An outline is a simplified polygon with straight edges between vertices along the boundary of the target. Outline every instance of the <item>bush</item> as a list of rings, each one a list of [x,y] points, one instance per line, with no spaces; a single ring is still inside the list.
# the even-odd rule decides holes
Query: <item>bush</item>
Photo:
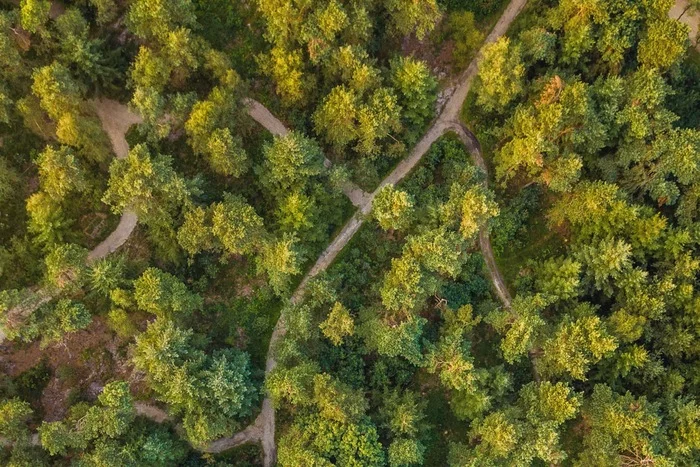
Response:
[[[14,384],[18,395],[23,399],[29,402],[38,400],[51,377],[51,369],[44,359],[40,363],[18,375],[14,380]]]
[[[477,28],[474,13],[470,11],[459,11],[449,14],[448,26],[450,37],[455,43],[453,54],[453,66],[456,68],[462,68],[466,66],[473,57],[484,39],[484,34]]]

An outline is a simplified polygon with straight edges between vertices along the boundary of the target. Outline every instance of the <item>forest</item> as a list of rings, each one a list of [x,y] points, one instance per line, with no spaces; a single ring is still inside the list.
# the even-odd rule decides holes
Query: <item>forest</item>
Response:
[[[449,466],[700,466],[700,0],[0,0],[0,359],[0,466],[207,466],[370,467]]]

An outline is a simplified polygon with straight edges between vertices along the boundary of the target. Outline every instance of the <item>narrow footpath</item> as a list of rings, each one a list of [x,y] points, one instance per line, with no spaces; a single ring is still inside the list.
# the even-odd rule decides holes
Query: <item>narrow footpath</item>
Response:
[[[486,165],[475,137],[461,122],[459,118],[460,111],[478,70],[478,66],[482,55],[480,51],[461,76],[452,95],[436,120],[406,158],[383,180],[375,191],[367,196],[357,205],[358,209],[336,237],[320,256],[314,265],[303,279],[291,298],[292,303],[298,302],[303,296],[306,286],[310,280],[328,267],[359,229],[371,210],[373,199],[381,188],[389,184],[396,184],[409,174],[436,140],[449,131],[455,132],[466,145],[475,164],[486,174]],[[275,424],[275,412],[270,398],[266,397],[263,402],[262,411],[251,426],[231,437],[218,440],[207,446],[206,452],[218,453],[248,442],[260,442],[263,449],[265,467],[272,467],[276,461]],[[504,306],[510,307],[511,299],[501,274],[496,265],[487,228],[481,228],[479,235],[479,242],[494,289]],[[484,45],[494,42],[504,34],[512,22],[526,5],[527,0],[512,0],[485,41]],[[278,320],[271,336],[266,363],[266,375],[276,367],[275,346],[286,333],[285,317],[283,313]]]

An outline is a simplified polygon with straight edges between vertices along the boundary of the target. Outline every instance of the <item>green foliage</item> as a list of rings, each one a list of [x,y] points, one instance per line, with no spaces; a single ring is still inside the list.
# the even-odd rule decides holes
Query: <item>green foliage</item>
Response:
[[[29,403],[16,398],[3,401],[0,405],[0,434],[6,439],[16,443],[28,443],[30,434],[27,424],[27,422],[33,413]]]
[[[548,302],[540,294],[532,296],[519,296],[514,299],[510,309],[500,309],[487,314],[486,321],[490,324],[503,336],[500,346],[505,360],[510,363],[520,360],[523,356],[532,350],[540,332],[545,323],[540,314]]]
[[[319,326],[324,336],[336,346],[340,345],[343,341],[345,337],[352,336],[355,328],[354,321],[348,310],[339,302],[335,302],[328,315],[324,321]]]
[[[251,254],[260,243],[264,230],[263,221],[249,204],[241,196],[225,193],[223,202],[215,203],[212,208],[212,231],[221,243],[225,251],[230,254]]]
[[[591,364],[596,363],[617,349],[617,344],[614,338],[607,333],[600,319],[596,316],[585,316],[575,320],[567,319],[561,323],[553,336],[544,342],[543,348],[544,356],[537,361],[539,370],[545,375],[555,375],[568,374],[575,379],[586,379],[585,375]]]
[[[633,462],[650,461],[664,465],[668,463],[667,459],[655,452],[653,437],[659,426],[659,420],[656,407],[644,398],[636,398],[628,392],[624,395],[615,394],[608,386],[600,384],[595,386],[592,396],[582,410],[590,427],[583,439],[583,449],[577,461],[584,463],[617,463],[624,455]]]
[[[675,20],[666,18],[652,21],[649,25],[645,35],[641,40],[639,44],[638,58],[641,64],[651,67],[665,69],[677,63],[686,50],[686,46],[685,39],[688,35],[688,26]]]
[[[236,418],[249,414],[257,394],[251,382],[248,355],[235,349],[217,350],[209,354],[194,346],[192,331],[183,331],[167,319],[159,318],[148,326],[147,330],[137,338],[133,360],[136,367],[146,373],[147,381],[159,399],[168,404],[173,413],[183,415],[183,424],[188,437],[193,443],[200,445],[228,433],[236,427]]]
[[[51,2],[48,0],[22,0],[20,3],[20,15],[22,27],[30,32],[35,33],[40,31],[49,18],[49,11],[51,7]]]
[[[295,238],[286,235],[278,240],[266,241],[261,247],[257,259],[258,271],[267,273],[268,279],[270,285],[277,295],[282,295],[289,291],[292,277],[300,272],[298,255],[295,249]]]
[[[484,39],[484,35],[477,27],[475,20],[475,14],[470,11],[457,11],[450,13],[448,19],[448,26],[450,33],[450,38],[454,41],[453,58],[453,62],[456,68],[461,69],[467,65],[477,51]]]
[[[575,417],[582,402],[564,383],[528,383],[521,389],[516,405],[494,412],[474,422],[470,431],[470,438],[475,446],[460,444],[452,445],[449,458],[450,465],[462,465],[469,460],[487,464],[504,463],[515,465],[528,465],[537,459],[543,462],[560,462],[566,458],[566,453],[559,444],[560,431],[562,423]]]
[[[348,424],[324,418],[318,415],[296,417],[295,422],[281,438],[279,442],[278,461],[281,466],[312,465],[328,466],[336,464],[352,466],[384,466],[385,456],[378,438],[376,427],[365,417],[358,422]]]
[[[410,196],[406,192],[396,189],[391,185],[385,185],[376,195],[372,203],[372,214],[380,225],[384,230],[402,230],[408,227],[412,220],[412,214],[413,202]]]
[[[86,265],[87,255],[87,250],[75,244],[64,244],[56,247],[48,254],[45,260],[46,271],[45,276],[46,283],[50,286],[62,290],[77,290],[82,286],[86,278],[88,269]]]
[[[478,79],[477,104],[484,107],[488,111],[503,111],[510,102],[522,93],[525,70],[522,62],[520,45],[511,43],[508,38],[501,38],[494,43],[486,46],[483,51],[483,58],[479,70]]]
[[[390,16],[393,27],[399,34],[405,35],[413,32],[419,39],[423,39],[427,33],[431,31],[440,15],[439,7],[436,0],[420,0],[409,2],[403,2],[399,0],[384,0],[385,4]]]
[[[398,57],[391,62],[392,85],[399,92],[400,98],[399,103],[403,109],[403,117],[409,124],[419,127],[431,117],[436,97],[437,82],[431,75],[427,66],[424,62],[408,57]]]
[[[172,275],[155,268],[148,268],[134,283],[134,296],[137,306],[141,309],[155,315],[159,318],[175,319],[189,316],[194,312],[202,309],[203,301],[200,296],[188,290],[187,286]]]
[[[125,434],[135,417],[135,413],[132,399],[127,382],[114,382],[106,385],[98,398],[98,404],[90,407],[80,403],[72,408],[66,420],[51,422],[43,422],[39,429],[41,444],[51,455],[66,455],[71,449],[81,450],[85,449],[93,442],[97,443],[104,439],[116,438]]]

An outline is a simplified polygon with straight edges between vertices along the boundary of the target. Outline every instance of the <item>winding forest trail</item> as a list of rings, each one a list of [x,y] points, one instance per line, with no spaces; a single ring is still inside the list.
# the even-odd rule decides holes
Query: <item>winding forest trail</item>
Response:
[[[130,111],[127,106],[110,99],[100,99],[93,101],[93,105],[102,125],[110,140],[116,159],[123,159],[127,157],[129,149],[126,134],[131,126],[143,122],[141,116]],[[112,233],[88,254],[88,260],[93,261],[102,259],[122,246],[130,236],[137,224],[138,220],[137,216],[132,210],[125,210],[122,214],[118,225]]]
[[[486,174],[487,168],[476,139],[460,121],[459,116],[461,108],[476,75],[481,57],[481,50],[460,77],[453,93],[438,117],[406,158],[384,179],[373,193],[366,193],[349,182],[343,189],[358,210],[324,251],[311,269],[303,279],[291,298],[292,303],[299,302],[309,281],[329,266],[358,230],[371,211],[373,200],[381,188],[389,184],[396,184],[408,175],[436,140],[449,131],[455,132],[468,149],[475,164]],[[276,461],[275,428],[275,412],[270,397],[264,398],[261,411],[254,423],[231,437],[219,439],[209,444],[203,451],[218,453],[249,442],[261,442],[264,454],[264,466],[271,467]],[[130,112],[126,106],[115,101],[101,100],[96,102],[96,110],[104,128],[111,140],[116,157],[123,158],[129,153],[125,136],[130,126],[140,122],[140,116]],[[125,211],[116,230],[90,252],[90,260],[101,258],[121,247],[137,224],[136,215]],[[484,226],[479,233],[479,244],[484,257],[489,275],[499,298],[505,306],[510,306],[510,296],[495,261],[488,232]],[[289,132],[263,105],[251,99],[245,101],[250,116],[274,135],[283,136]],[[494,42],[505,33],[512,22],[526,4],[528,0],[512,0],[486,39],[484,45]],[[274,354],[276,343],[286,334],[285,317],[283,313],[278,320],[271,336],[266,363],[266,376],[274,369],[277,363]],[[137,413],[158,422],[163,422],[169,419],[166,412],[154,406],[139,402],[136,406]],[[47,292],[40,290],[35,295],[34,302],[43,304],[52,298]],[[327,158],[324,163],[328,168],[331,163]],[[0,343],[5,336],[0,333]]]
[[[320,256],[317,261],[303,279],[291,298],[291,303],[297,303],[303,296],[306,286],[310,280],[328,267],[359,229],[371,210],[373,199],[381,188],[389,184],[396,184],[409,174],[436,140],[447,132],[454,131],[467,147],[475,164],[484,172],[486,183],[488,183],[487,168],[482,156],[479,144],[471,133],[461,122],[459,116],[461,108],[476,75],[481,57],[481,50],[460,77],[453,93],[438,117],[410,153],[380,184],[374,192],[363,197],[354,216],[348,221],[336,237]],[[265,467],[273,467],[276,459],[275,428],[275,412],[270,398],[266,397],[263,402],[262,411],[251,426],[231,437],[218,440],[208,445],[207,452],[218,453],[248,442],[261,442],[263,450]],[[487,228],[483,227],[479,233],[479,244],[484,257],[489,275],[499,298],[504,305],[510,307],[511,299],[504,281],[495,261]],[[504,34],[512,22],[526,5],[527,0],[511,0],[511,1],[487,38],[484,45],[494,42]],[[276,344],[286,333],[285,317],[283,313],[278,320],[271,336],[266,363],[266,376],[277,366],[274,353]]]

